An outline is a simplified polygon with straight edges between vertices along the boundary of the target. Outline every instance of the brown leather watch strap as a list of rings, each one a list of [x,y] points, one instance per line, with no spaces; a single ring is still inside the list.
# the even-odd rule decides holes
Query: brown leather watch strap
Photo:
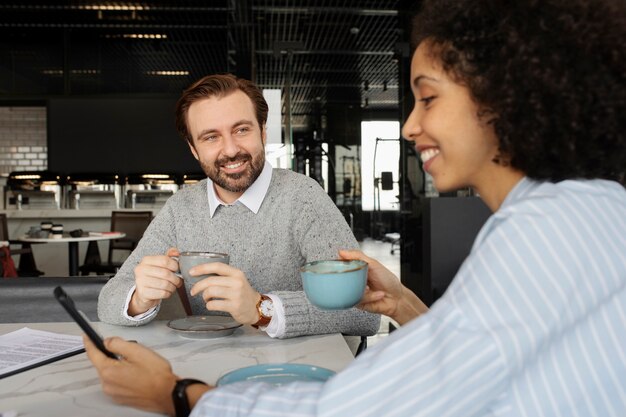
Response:
[[[265,300],[270,300],[271,302],[271,298],[263,294],[261,294],[260,298],[256,306],[260,319],[254,324],[252,326],[256,328],[268,326],[272,318],[273,317],[268,317],[264,315],[261,309],[261,303]]]

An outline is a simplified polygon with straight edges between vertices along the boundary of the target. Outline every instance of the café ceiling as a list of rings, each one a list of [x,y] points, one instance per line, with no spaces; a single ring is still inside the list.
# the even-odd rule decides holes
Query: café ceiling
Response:
[[[415,1],[371,0],[179,0],[138,2],[69,0],[64,1],[14,0],[0,3],[0,95],[11,98],[59,95],[127,95],[178,94],[193,81],[209,73],[231,72],[255,80],[262,88],[283,89],[283,117],[287,117],[286,99],[290,99],[291,123],[294,130],[306,130],[320,114],[335,106],[358,106],[363,109],[395,111],[399,108],[398,91],[402,56],[406,56],[406,33],[400,29]]]

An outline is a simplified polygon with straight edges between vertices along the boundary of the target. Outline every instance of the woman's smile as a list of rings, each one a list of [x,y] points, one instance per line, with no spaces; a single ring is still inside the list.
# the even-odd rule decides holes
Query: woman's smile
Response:
[[[420,157],[423,164],[423,168],[426,172],[430,172],[429,168],[432,163],[434,158],[435,158],[439,155],[440,151],[439,149],[434,147],[431,147],[426,149],[422,149],[420,152]]]

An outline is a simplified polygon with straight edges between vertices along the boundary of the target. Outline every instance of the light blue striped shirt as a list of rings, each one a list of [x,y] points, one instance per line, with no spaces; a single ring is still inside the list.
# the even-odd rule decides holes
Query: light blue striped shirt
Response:
[[[255,383],[243,383],[222,387],[206,394],[195,408],[191,417],[208,416],[450,416],[573,416],[626,417],[626,189],[614,182],[599,180],[540,183],[524,178],[509,194],[500,209],[490,217],[477,237],[471,252],[447,291],[430,311],[390,335],[386,340],[367,350],[347,368],[326,383],[297,383],[279,387]]]

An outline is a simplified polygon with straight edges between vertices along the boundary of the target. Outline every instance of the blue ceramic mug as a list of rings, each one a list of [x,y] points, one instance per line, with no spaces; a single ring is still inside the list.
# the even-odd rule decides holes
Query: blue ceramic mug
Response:
[[[367,280],[368,264],[360,260],[323,260],[308,263],[301,267],[300,271],[302,279],[304,291],[311,304],[321,309],[330,310],[348,309],[356,305],[362,298],[366,285]]]

